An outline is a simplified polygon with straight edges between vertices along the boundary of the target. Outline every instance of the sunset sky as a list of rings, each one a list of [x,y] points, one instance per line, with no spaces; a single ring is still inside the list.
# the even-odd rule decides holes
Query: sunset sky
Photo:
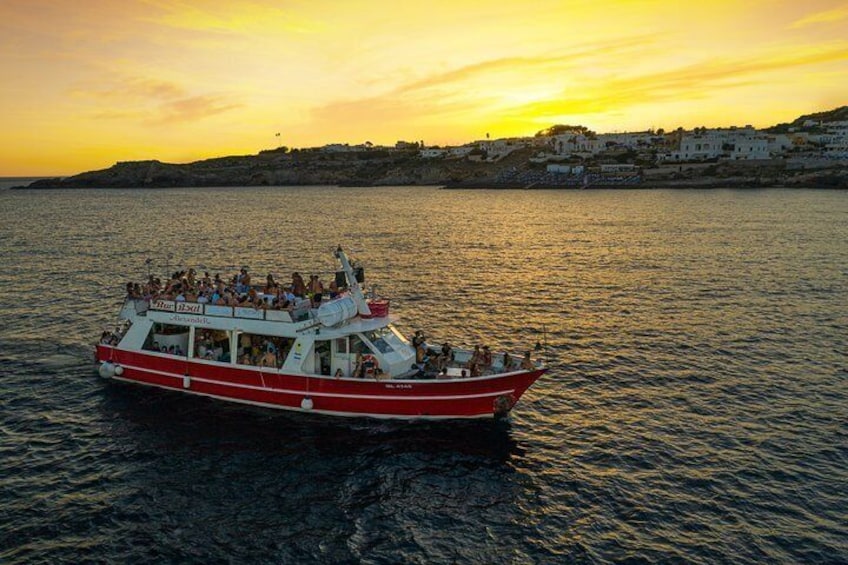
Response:
[[[848,104],[848,2],[812,0],[715,0],[697,3],[663,0],[497,2],[460,0],[338,2],[263,0],[0,0],[0,175],[62,175],[109,167],[119,160],[155,159],[182,163],[206,157],[253,153],[276,146],[305,147],[337,142],[391,144],[398,140],[423,140],[428,144],[459,144],[481,138],[529,135],[556,123],[581,124],[600,132],[752,124],[761,128],[805,114]]]

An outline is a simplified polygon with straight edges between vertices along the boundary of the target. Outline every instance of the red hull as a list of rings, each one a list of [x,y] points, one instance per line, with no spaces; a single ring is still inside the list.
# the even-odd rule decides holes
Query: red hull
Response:
[[[274,370],[261,371],[255,367],[242,367],[152,353],[120,350],[111,346],[97,345],[97,361],[109,361],[122,368],[122,374],[113,378],[232,401],[278,408],[347,416],[365,416],[383,418],[468,418],[491,417],[500,410],[509,409],[533,383],[544,373],[544,369],[472,379],[452,380],[387,380],[381,381],[282,374]],[[306,397],[312,399],[312,409],[305,410],[301,404]]]

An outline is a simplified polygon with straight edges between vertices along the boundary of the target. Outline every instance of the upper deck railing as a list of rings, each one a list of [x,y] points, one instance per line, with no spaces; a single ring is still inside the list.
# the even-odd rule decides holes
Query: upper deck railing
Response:
[[[269,321],[287,323],[295,323],[320,317],[307,297],[296,301],[293,308],[283,310],[236,306],[217,305],[194,302],[154,299],[150,300],[140,299],[127,299],[134,302],[136,314],[145,315],[147,311],[155,311],[202,315],[226,318],[234,318]],[[386,317],[388,313],[388,301],[378,300],[371,303],[373,311],[372,315],[363,317]]]
[[[281,310],[247,307],[218,305],[190,302],[154,299],[149,302],[149,310],[156,311],[203,315],[217,317],[272,321],[276,322],[291,323],[307,320],[311,317],[311,302],[307,299],[298,302],[292,310]]]

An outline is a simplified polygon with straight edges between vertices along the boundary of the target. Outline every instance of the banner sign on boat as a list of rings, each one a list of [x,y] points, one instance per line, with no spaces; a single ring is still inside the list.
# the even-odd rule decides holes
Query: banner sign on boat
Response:
[[[181,313],[186,313],[203,314],[203,305],[199,303],[177,302],[176,305],[176,312]]]
[[[173,314],[168,317],[168,321],[171,322],[183,325],[211,326],[213,321],[205,316],[189,315],[185,316],[178,314]]]
[[[205,312],[206,314],[215,316],[232,317],[233,313],[233,308],[229,306],[213,305],[205,305]]]
[[[292,322],[292,318],[288,311],[267,310],[265,313],[265,319],[271,321]]]
[[[235,317],[241,318],[256,319],[263,319],[263,310],[257,310],[252,308],[234,307]]]
[[[151,307],[155,310],[170,311],[172,312],[175,311],[175,302],[171,301],[161,300],[154,300]]]

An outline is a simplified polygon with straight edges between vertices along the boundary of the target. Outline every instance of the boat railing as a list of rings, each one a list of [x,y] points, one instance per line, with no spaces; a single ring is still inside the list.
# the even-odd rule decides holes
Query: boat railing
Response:
[[[119,314],[119,318],[122,319],[131,320],[138,316],[145,316],[150,306],[150,302],[142,298],[137,298],[128,296],[125,299]]]
[[[236,306],[229,306],[169,300],[154,299],[145,302],[144,310],[189,314],[219,317],[269,321],[287,323],[296,323],[318,319],[318,310],[312,307],[311,301],[307,298],[297,299],[292,309],[283,310]],[[369,317],[388,317],[388,308],[387,304],[383,308],[372,313]],[[136,304],[137,312],[140,305]]]
[[[258,309],[251,307],[229,306],[166,300],[151,300],[149,309],[153,311],[171,312],[185,314],[190,314],[230,318],[234,318],[292,323],[310,319],[311,311],[307,300],[305,309],[299,305],[301,309],[296,308],[290,312],[286,310]]]
[[[141,315],[145,315],[148,310],[149,310],[150,304],[149,300],[139,299],[132,299],[135,310],[137,314]]]

